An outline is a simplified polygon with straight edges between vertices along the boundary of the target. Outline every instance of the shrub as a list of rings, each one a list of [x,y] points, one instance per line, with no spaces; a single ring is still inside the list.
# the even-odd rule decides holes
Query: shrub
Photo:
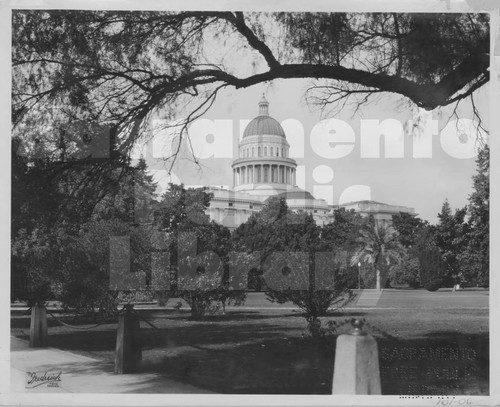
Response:
[[[290,301],[305,312],[306,317],[317,317],[326,315],[330,308],[342,308],[354,298],[352,291],[347,288],[349,277],[347,270],[331,263],[330,257],[316,257],[316,271],[309,269],[309,265],[299,253],[280,253],[269,267],[270,271],[275,268],[274,272],[268,275],[268,285],[273,288],[269,288],[265,295],[269,301],[282,304]],[[315,278],[310,278],[309,273],[320,273],[320,269],[322,274],[327,278],[317,288],[313,282]],[[288,261],[294,263],[297,269],[294,273],[287,274],[279,268]],[[315,319],[310,320],[315,324]]]
[[[389,275],[390,281],[395,285],[407,285],[412,288],[418,288],[420,285],[420,265],[418,259],[414,258],[410,258],[398,265],[394,265],[390,270]]]
[[[437,291],[440,287],[441,289],[442,281],[441,279],[431,279],[433,280],[429,280],[424,286],[425,289],[432,292],[435,291]]]

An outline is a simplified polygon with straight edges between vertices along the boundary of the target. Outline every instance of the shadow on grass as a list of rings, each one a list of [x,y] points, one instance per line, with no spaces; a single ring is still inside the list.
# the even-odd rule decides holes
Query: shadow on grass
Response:
[[[233,394],[331,394],[335,349],[335,337],[315,340],[309,338],[271,339],[255,343],[248,343],[220,351],[212,349],[191,349],[180,354],[165,352],[161,354],[157,352],[145,352],[141,371],[161,373],[172,379],[220,393]],[[379,345],[382,393],[388,395],[446,395],[451,394],[484,395],[489,393],[488,335],[467,335],[449,334],[439,340],[424,338],[407,340],[377,339]]]
[[[446,331],[437,331],[427,333],[420,338],[405,340],[378,339],[379,354],[383,394],[442,395],[489,395],[489,334],[463,334]]]
[[[139,371],[159,374],[174,380],[214,392],[232,394],[331,394],[336,337],[331,336],[317,340],[302,336],[305,332],[305,323],[300,314],[295,313],[288,316],[237,311],[215,319],[196,321],[190,320],[187,314],[168,319],[160,314],[140,314],[152,318],[151,322],[159,327],[159,332],[141,322],[141,341],[144,356]],[[388,395],[486,395],[489,391],[489,337],[488,333],[476,334],[460,334],[455,331],[429,330],[416,337],[405,339],[376,337],[378,343],[382,388],[382,393]],[[107,367],[113,361],[116,338],[116,324],[89,331],[71,331],[66,328],[53,329],[49,337],[49,346],[99,357]],[[344,317],[357,316],[364,313],[355,312],[339,314]],[[158,392],[157,383],[151,383],[151,392]],[[29,328],[29,319],[23,319],[23,326]]]

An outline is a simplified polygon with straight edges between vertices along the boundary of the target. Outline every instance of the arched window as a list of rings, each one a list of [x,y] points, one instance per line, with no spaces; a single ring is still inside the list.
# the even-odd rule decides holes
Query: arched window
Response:
[[[253,146],[252,149],[252,157],[254,157],[254,152],[255,154],[254,148]]]
[[[279,146],[276,150],[276,156],[280,157],[279,156]]]
[[[261,157],[261,148],[259,145],[258,150],[258,156]]]
[[[274,154],[274,148],[272,147],[270,147],[270,155],[273,156]]]
[[[267,147],[264,147],[264,156],[267,156]]]

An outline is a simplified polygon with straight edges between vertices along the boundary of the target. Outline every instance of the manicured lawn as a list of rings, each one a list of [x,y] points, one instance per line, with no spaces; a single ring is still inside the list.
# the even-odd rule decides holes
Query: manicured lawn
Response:
[[[191,321],[188,311],[164,309],[141,310],[141,315],[159,328],[160,333],[141,321],[141,338],[143,346],[143,357],[141,371],[159,373],[179,381],[220,393],[279,394],[330,394],[335,352],[335,335],[315,341],[307,335],[305,319],[296,311],[275,309],[239,310],[234,308],[224,316],[211,317],[203,321]],[[398,309],[368,309],[350,310],[323,318],[323,322],[330,320],[342,321],[354,317],[365,318],[370,324],[367,330],[378,340],[383,394],[489,394],[489,342],[487,309],[432,309],[419,307]],[[50,346],[102,359],[104,369],[112,370],[116,335],[116,322],[103,325],[94,330],[78,331],[60,326],[49,317]],[[29,331],[29,317],[17,315],[12,318],[12,334],[22,337]],[[66,321],[73,324],[90,322],[67,317]],[[338,331],[343,334],[349,330],[348,324]]]

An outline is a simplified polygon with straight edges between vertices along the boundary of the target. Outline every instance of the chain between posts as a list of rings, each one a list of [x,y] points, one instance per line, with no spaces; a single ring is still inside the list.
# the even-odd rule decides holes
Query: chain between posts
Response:
[[[84,327],[78,326],[73,325],[66,323],[57,317],[50,311],[45,307],[48,314],[53,318],[60,324],[71,329],[88,330],[96,328],[99,326],[106,324],[106,322],[99,323],[89,326]],[[118,316],[125,312],[128,308],[132,312],[143,321],[150,326],[160,334],[163,339],[162,331],[157,327],[149,321],[140,315],[137,311],[132,308],[129,308],[125,305],[117,312],[116,316]],[[26,313],[26,316],[31,311],[31,307]]]
[[[137,316],[144,322],[150,326],[154,329],[159,332],[160,335],[162,335],[162,331],[157,327],[149,321],[140,315],[137,311],[132,308],[131,311],[132,312]]]
[[[46,309],[48,314],[50,315],[60,324],[71,329],[86,330],[88,330],[96,328],[99,326],[106,324],[107,324],[107,322],[103,322],[86,327],[75,326],[64,322],[58,318],[51,312],[47,309]]]

